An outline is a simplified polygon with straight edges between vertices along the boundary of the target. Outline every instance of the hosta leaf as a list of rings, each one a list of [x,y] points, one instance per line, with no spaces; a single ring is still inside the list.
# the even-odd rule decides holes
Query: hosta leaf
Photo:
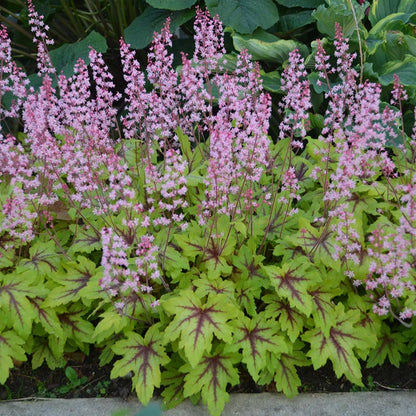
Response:
[[[232,337],[231,328],[228,321],[237,316],[238,310],[234,304],[224,295],[219,295],[209,296],[205,304],[190,290],[183,290],[175,297],[161,301],[162,307],[170,314],[176,316],[165,330],[165,341],[173,341],[179,338],[179,347],[183,348],[186,356],[192,366],[196,366],[206,351],[210,352],[213,335],[227,342],[231,342]]]
[[[243,49],[247,49],[253,60],[261,60],[281,64],[287,60],[290,52],[297,47],[302,54],[307,54],[308,50],[304,45],[292,40],[281,39],[265,31],[258,29],[251,35],[242,35],[238,33],[234,33],[232,36],[234,46],[237,51],[241,51]]]
[[[402,355],[408,353],[408,348],[406,344],[406,338],[400,333],[391,333],[390,328],[385,324],[383,324],[377,345],[370,351],[367,363],[367,367],[370,368],[383,364],[388,357],[390,363],[399,369]]]
[[[60,285],[52,290],[45,301],[45,306],[55,307],[59,305],[78,301],[81,297],[82,291],[94,275],[96,271],[95,263],[82,256],[78,256],[77,262],[66,262],[64,266],[66,273],[62,272],[51,277]]]
[[[147,7],[143,13],[134,19],[132,23],[124,30],[124,36],[126,43],[130,44],[133,49],[142,49],[149,45],[152,41],[154,32],[159,32],[163,27],[168,17],[171,19],[170,26],[170,31],[173,33],[180,26],[192,18],[196,13],[192,10],[186,10],[172,11]]]
[[[22,347],[26,342],[13,331],[9,330],[4,332],[0,331],[0,384],[4,384],[9,376],[9,370],[14,367],[13,359],[21,361],[26,361],[26,357],[24,349]]]
[[[19,335],[26,338],[30,334],[32,326],[32,322],[35,317],[35,312],[28,298],[36,296],[36,292],[34,287],[30,285],[30,281],[26,280],[23,275],[10,274],[6,275],[0,274],[0,310],[4,310],[8,317],[9,325],[13,327],[17,333]]]
[[[357,325],[360,318],[360,313],[356,310],[350,310],[344,313],[344,308],[342,304],[337,304],[336,309],[337,315],[336,326],[331,328],[329,332],[329,336],[325,336],[323,331],[319,328],[315,328],[308,331],[301,338],[310,343],[311,348],[307,355],[311,358],[314,368],[317,369],[321,367],[330,359],[333,365],[335,373],[338,378],[343,374],[353,383],[362,386],[360,364],[354,352],[355,348],[364,349],[373,343],[368,338],[366,331]]]
[[[262,298],[267,305],[265,311],[265,317],[267,318],[278,319],[281,329],[286,332],[290,340],[293,342],[298,339],[299,335],[303,330],[305,322],[305,316],[295,308],[291,307],[288,301],[282,299],[275,294],[268,294]]]
[[[116,343],[112,349],[118,355],[124,356],[121,360],[116,361],[111,372],[111,378],[122,377],[131,371],[134,375],[132,381],[134,387],[141,402],[145,405],[149,402],[153,395],[154,387],[160,387],[161,377],[160,366],[169,362],[169,358],[166,354],[161,341],[162,335],[159,329],[159,323],[148,329],[144,338],[135,332],[129,332],[126,334],[127,338]]]
[[[229,395],[226,390],[227,384],[236,385],[239,381],[238,371],[233,365],[239,361],[238,354],[223,351],[223,346],[219,345],[212,354],[205,354],[197,366],[195,367],[188,365],[181,367],[181,371],[189,373],[185,376],[184,393],[187,397],[200,392],[204,403],[207,404],[209,410],[212,416],[219,416],[222,412],[226,403],[229,399]]]
[[[378,0],[373,2],[369,11],[368,17],[372,25],[375,26],[379,21],[388,16],[399,12],[410,13],[416,12],[416,3],[412,0]]]
[[[414,86],[416,83],[416,57],[411,55],[407,55],[404,59],[400,61],[391,61],[384,64],[380,71],[380,75],[379,79],[381,84],[384,86],[394,83],[394,74],[399,75],[400,83],[404,86]]]
[[[320,279],[318,272],[314,268],[309,266],[309,260],[305,257],[297,257],[294,261],[283,264],[281,268],[273,265],[264,267],[264,269],[269,276],[274,287],[278,295],[288,300],[290,305],[309,316],[312,310],[312,300],[307,291],[310,286]]]
[[[195,4],[196,0],[146,0],[147,3],[151,6],[155,8],[170,10],[180,10],[184,9],[189,8],[194,4]]]
[[[247,369],[255,382],[259,379],[259,374],[267,365],[266,355],[267,351],[271,351],[274,355],[279,355],[284,352],[288,352],[288,347],[284,337],[277,335],[280,331],[279,325],[273,320],[266,320],[265,314],[260,314],[251,319],[247,317],[238,320],[235,324],[235,332],[232,349],[242,349],[243,362],[247,365]]]

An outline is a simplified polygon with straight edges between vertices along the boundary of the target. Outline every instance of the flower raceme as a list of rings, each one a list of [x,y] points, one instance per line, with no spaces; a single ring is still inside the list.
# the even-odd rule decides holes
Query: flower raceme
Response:
[[[414,289],[412,267],[414,257],[415,213],[414,171],[412,165],[400,178],[396,177],[397,166],[386,150],[388,140],[395,132],[400,111],[381,106],[381,86],[370,82],[359,83],[354,61],[340,27],[336,26],[335,51],[336,64],[332,66],[321,43],[317,42],[316,65],[321,84],[327,85],[325,123],[318,141],[308,136],[311,93],[304,61],[297,48],[288,55],[288,63],[282,75],[282,120],[277,144],[268,135],[272,98],[263,90],[259,65],[253,63],[247,51],[243,49],[236,59],[234,71],[225,70],[226,55],[221,21],[198,9],[195,20],[195,51],[193,57],[182,54],[182,67],[177,71],[172,67],[170,20],[155,37],[149,53],[146,71],[141,70],[134,53],[121,38],[120,53],[126,87],[123,95],[124,105],[119,114],[116,105],[122,96],[114,91],[114,83],[102,56],[91,48],[88,64],[79,58],[70,77],[55,73],[47,51],[47,27],[29,0],[29,17],[38,50],[38,70],[43,85],[36,91],[28,85],[27,77],[12,60],[8,35],[4,26],[0,30],[0,93],[13,92],[15,99],[8,109],[1,108],[0,121],[21,117],[24,123],[24,140],[0,133],[0,172],[9,192],[3,203],[0,231],[9,238],[8,249],[17,249],[39,237],[46,224],[49,237],[62,247],[59,234],[52,228],[56,203],[64,203],[74,240],[78,232],[100,241],[102,276],[100,283],[118,310],[131,315],[130,301],[133,294],[144,309],[155,307],[171,276],[165,261],[176,254],[178,235],[198,235],[193,247],[202,248],[195,265],[215,264],[213,274],[231,275],[232,243],[258,245],[258,255],[274,251],[265,247],[286,232],[294,234],[296,221],[302,216],[314,218],[318,236],[313,244],[301,250],[313,262],[324,235],[331,235],[333,243],[330,254],[341,271],[374,295],[374,312],[381,315],[392,311],[391,300],[401,298]],[[396,191],[401,218],[393,224],[383,243],[373,228],[366,237],[358,228],[363,221],[355,209],[361,188],[382,180]],[[311,181],[322,190],[322,206],[312,206],[302,198]],[[396,77],[392,104],[396,105],[407,98]],[[409,319],[415,310],[407,304],[398,314],[399,320]],[[364,256],[371,264],[364,276],[361,268]],[[311,156],[317,165],[305,170]],[[393,253],[400,253],[400,262],[393,263]],[[290,145],[283,152],[278,145],[287,141]],[[262,227],[263,237],[259,239],[257,227]],[[309,231],[302,226],[304,240]],[[145,88],[147,80],[153,88]]]

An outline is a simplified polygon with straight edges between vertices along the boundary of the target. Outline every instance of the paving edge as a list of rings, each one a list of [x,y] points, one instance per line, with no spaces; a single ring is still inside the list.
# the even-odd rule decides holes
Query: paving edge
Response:
[[[290,399],[281,394],[264,393],[256,394],[232,394],[222,414],[224,416],[292,416],[296,415],[313,416],[328,416],[332,415],[353,416],[388,416],[392,415],[411,416],[416,415],[416,390],[414,391],[334,393],[302,394]],[[112,416],[118,414],[124,416],[136,416],[143,407],[137,400],[130,400],[98,398],[94,399],[52,399],[4,401],[0,403],[0,416]],[[163,412],[163,416],[209,416],[207,409],[203,404],[196,406],[186,400],[175,408]],[[149,404],[154,407],[161,404],[161,400],[154,400]]]

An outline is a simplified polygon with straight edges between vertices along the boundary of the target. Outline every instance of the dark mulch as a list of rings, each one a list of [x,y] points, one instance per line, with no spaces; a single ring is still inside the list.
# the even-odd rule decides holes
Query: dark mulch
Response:
[[[110,380],[111,364],[99,368],[98,361],[98,353],[92,352],[89,357],[78,355],[71,356],[67,364],[75,370],[79,378],[86,377],[84,384],[68,390],[69,383],[63,368],[52,371],[45,365],[33,371],[29,362],[23,363],[12,370],[9,378],[5,385],[0,385],[0,400],[29,398],[34,397],[85,398],[94,397],[109,397],[126,398],[130,395],[135,395],[131,391],[131,381],[129,377]],[[364,387],[363,389],[353,385],[344,377],[337,379],[330,363],[320,369],[314,371],[312,367],[303,367],[298,369],[298,373],[302,382],[301,392],[344,392],[364,390],[416,390],[416,354],[408,362],[402,365],[399,369],[389,364],[370,369],[362,368]],[[266,391],[275,391],[273,386],[257,386],[245,372],[240,371],[240,385],[233,387],[231,391],[243,393],[258,393]]]

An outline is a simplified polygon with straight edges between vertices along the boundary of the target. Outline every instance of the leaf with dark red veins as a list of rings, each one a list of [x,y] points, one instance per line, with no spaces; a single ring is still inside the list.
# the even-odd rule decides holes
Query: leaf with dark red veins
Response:
[[[387,357],[391,364],[398,368],[402,360],[401,358],[403,354],[408,354],[409,350],[406,344],[406,339],[404,335],[400,333],[392,333],[389,327],[384,323],[379,334],[379,339],[375,348],[370,351],[367,363],[367,367],[370,368],[383,364]]]
[[[36,339],[34,346],[32,350],[32,357],[31,361],[32,365],[32,369],[39,368],[45,361],[51,370],[64,367],[66,363],[65,359],[62,355],[58,356],[55,355],[46,337],[39,338]]]
[[[119,340],[112,348],[115,354],[123,356],[121,360],[116,361],[111,372],[111,378],[122,377],[131,372],[133,373],[132,383],[137,393],[139,399],[145,406],[153,396],[154,388],[160,387],[161,377],[160,366],[168,363],[169,359],[162,344],[162,335],[159,328],[159,323],[148,329],[144,338],[137,333],[131,331],[126,334],[127,339]]]
[[[232,327],[227,322],[237,316],[238,310],[234,304],[224,295],[209,295],[205,304],[202,304],[200,299],[195,293],[190,290],[182,290],[180,295],[161,301],[161,304],[165,311],[172,315],[176,315],[165,331],[165,341],[174,341],[179,338],[179,347],[184,349],[185,355],[193,367],[197,365],[205,352],[210,352],[212,340],[214,335],[226,342],[231,342],[232,336]]]
[[[41,274],[46,275],[57,272],[59,269],[62,257],[62,255],[56,252],[56,247],[55,242],[51,240],[47,242],[37,242],[29,248],[30,259],[23,259],[18,266],[19,269],[24,270],[29,270],[33,272],[35,270]]]
[[[105,225],[100,223],[102,222],[96,223],[93,220],[94,227],[84,228],[72,223],[69,227],[75,234],[74,239],[68,251],[69,256],[75,253],[91,253],[92,251],[101,249],[102,245],[101,240],[101,236],[99,231]]]
[[[81,299],[82,291],[88,284],[96,272],[96,268],[95,263],[82,256],[78,256],[77,262],[66,262],[64,265],[66,272],[51,274],[51,278],[58,283],[58,286],[52,289],[45,301],[45,306],[54,307],[63,304],[73,303]]]
[[[277,335],[280,331],[280,326],[275,320],[267,320],[264,313],[261,313],[252,319],[244,317],[235,323],[235,333],[233,341],[232,349],[242,349],[243,362],[247,365],[247,369],[255,382],[258,380],[260,371],[264,369],[267,365],[266,354],[269,351],[276,355],[278,355],[289,350],[285,337]]]
[[[320,281],[319,271],[313,266],[311,266],[309,260],[305,257],[301,256],[297,256],[293,262],[284,263],[281,268],[273,265],[263,267],[268,275],[278,295],[288,300],[290,305],[296,308],[308,316],[311,314],[313,308],[311,296],[308,293],[308,289]]]
[[[48,334],[52,334],[56,337],[63,338],[63,330],[57,315],[54,309],[43,306],[44,299],[40,297],[39,297],[29,299],[35,312],[34,322],[40,323]]]
[[[185,377],[184,392],[185,397],[191,396],[200,392],[204,404],[208,406],[209,413],[213,416],[220,416],[223,410],[225,405],[229,400],[229,395],[226,390],[227,384],[236,385],[239,381],[238,371],[233,365],[239,361],[239,354],[223,351],[223,346],[219,345],[212,354],[205,354],[201,359],[195,368],[188,364],[182,366],[180,370],[187,373]]]
[[[202,298],[210,294],[217,295],[221,294],[226,296],[231,300],[229,301],[234,301],[234,285],[232,281],[228,280],[223,280],[219,278],[211,280],[207,278],[201,278],[193,282],[193,285],[197,287],[195,293],[198,297]]]
[[[25,344],[25,340],[18,336],[13,330],[5,331],[2,324],[0,322],[0,384],[4,384],[9,376],[9,370],[14,367],[13,360],[25,361],[27,360],[24,349],[21,346]]]
[[[282,299],[276,294],[267,294],[262,299],[267,305],[265,311],[265,317],[267,318],[278,319],[281,329],[286,332],[290,340],[293,342],[298,339],[299,335],[304,330],[305,319],[304,315],[290,305],[288,301]]]
[[[6,275],[0,274],[0,310],[5,310],[9,326],[14,328],[17,334],[25,338],[30,335],[32,327],[32,323],[35,316],[35,312],[32,305],[29,300],[29,297],[36,297],[36,287],[30,285],[30,279],[26,280],[24,275],[14,274],[8,274]]]
[[[311,348],[307,355],[311,358],[315,370],[324,366],[328,359],[331,360],[336,375],[339,379],[343,374],[353,383],[362,386],[360,364],[355,353],[354,349],[364,349],[374,344],[372,340],[368,338],[365,329],[359,326],[360,314],[358,310],[349,310],[345,313],[343,304],[338,304],[335,309],[337,314],[335,327],[330,328],[329,335],[325,336],[323,330],[319,328],[315,328],[308,331],[301,338],[310,343]]]

